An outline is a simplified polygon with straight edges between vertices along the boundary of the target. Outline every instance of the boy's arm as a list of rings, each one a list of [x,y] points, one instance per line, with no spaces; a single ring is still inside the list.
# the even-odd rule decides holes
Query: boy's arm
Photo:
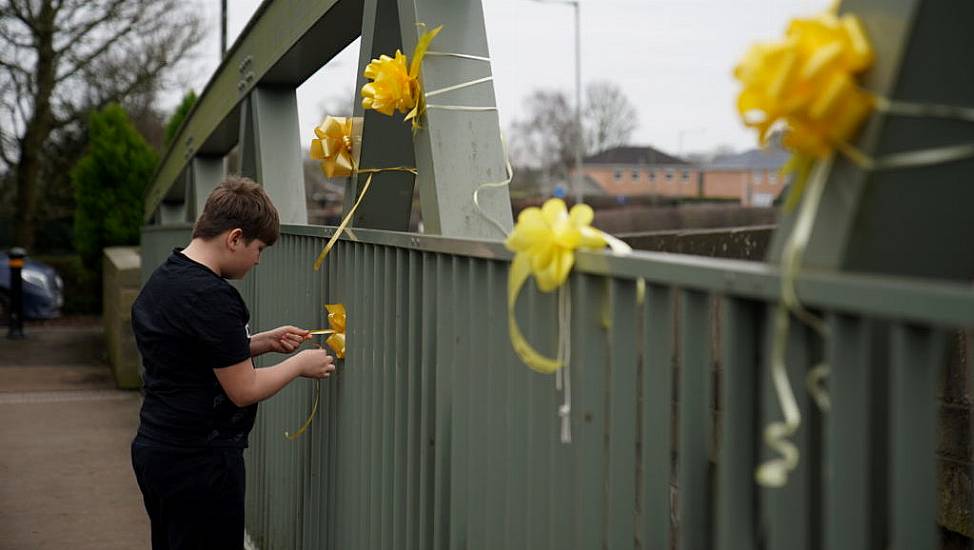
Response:
[[[292,326],[286,325],[272,330],[259,333],[253,335],[250,340],[250,350],[251,358],[268,352],[290,353],[299,347],[301,343],[311,337],[309,331]]]
[[[332,357],[324,350],[306,350],[272,367],[254,369],[250,358],[228,367],[213,369],[220,384],[232,402],[239,407],[245,407],[273,396],[291,381],[299,376],[311,378],[325,378],[335,370]]]

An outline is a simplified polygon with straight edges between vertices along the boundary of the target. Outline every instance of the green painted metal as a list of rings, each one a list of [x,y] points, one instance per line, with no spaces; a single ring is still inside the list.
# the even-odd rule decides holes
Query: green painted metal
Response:
[[[486,82],[429,96],[424,131],[416,133],[413,141],[421,205],[426,232],[461,237],[503,239],[513,224],[510,196],[506,188],[484,189],[479,198],[481,209],[477,208],[471,199],[473,193],[481,184],[504,181],[506,177],[506,155],[501,137],[493,81]],[[404,51],[412,52],[422,30],[443,25],[430,50],[489,58],[489,54],[481,0],[398,0],[399,23]],[[451,87],[492,76],[492,64],[485,61],[430,55],[423,62],[423,84],[426,92],[431,94]],[[436,105],[487,108],[480,112],[440,109]],[[484,217],[484,212],[507,230],[504,234]]]
[[[815,407],[808,392],[804,390],[804,383],[811,368],[818,363],[821,354],[816,348],[817,342],[811,330],[792,316],[788,337],[785,359],[787,371],[801,416],[801,424],[795,434],[789,438],[800,452],[799,462],[790,474],[788,483],[783,488],[763,488],[762,495],[765,516],[770,519],[767,529],[767,549],[772,550],[811,550],[818,547],[818,542],[821,535],[820,504],[820,421]],[[764,401],[762,427],[771,421],[780,421],[783,417],[783,412],[772,389],[770,374],[770,358],[766,354],[764,362],[765,369],[761,374],[764,389]],[[764,459],[772,458],[771,452],[763,445]],[[769,306],[766,319],[772,319],[774,306]],[[770,339],[771,327],[769,321],[767,328]]]
[[[718,512],[715,543],[719,550],[749,550],[757,547],[758,529],[757,488],[753,481],[753,474],[757,465],[758,413],[759,338],[763,309],[757,302],[725,297],[720,304],[721,322],[720,338],[723,370],[721,374],[721,426],[718,459]]]
[[[946,351],[946,335],[937,330],[898,323],[892,327],[890,345],[891,367],[890,443],[891,451],[890,502],[892,502],[890,547],[894,550],[931,550],[939,546],[936,526],[937,504],[936,466],[934,453],[921,451],[935,448],[936,442],[936,388]]]
[[[569,279],[572,298],[572,444],[561,444],[554,377],[532,372],[515,357],[508,340],[505,303],[508,255],[485,241],[469,241],[467,255],[453,249],[462,242],[360,229],[341,241],[318,274],[309,266],[331,230],[287,225],[280,240],[239,287],[252,312],[252,331],[287,323],[315,327],[326,325],[324,303],[343,302],[348,308],[348,354],[337,375],[323,382],[319,411],[307,435],[291,443],[282,434],[301,424],[311,405],[313,382],[299,381],[262,404],[248,453],[247,530],[260,548],[632,548],[668,550],[672,541],[684,547],[747,548],[752,540],[766,540],[770,548],[841,548],[826,526],[845,510],[865,518],[873,542],[892,536],[904,548],[922,548],[930,538],[935,510],[932,417],[940,327],[974,327],[974,308],[923,312],[932,330],[906,326],[893,332],[893,389],[887,407],[884,387],[863,387],[862,353],[872,354],[874,374],[884,360],[882,329],[897,310],[889,304],[877,322],[870,313],[846,314],[858,305],[930,297],[933,304],[946,296],[970,304],[971,293],[946,284],[900,282],[872,289],[876,297],[863,300],[861,277],[811,275],[804,288],[831,288],[851,302],[823,308],[848,320],[828,352],[837,367],[853,365],[833,378],[835,411],[824,421],[811,414],[801,375],[822,354],[811,331],[794,324],[789,359],[793,383],[806,416],[797,440],[803,459],[786,489],[758,490],[751,475],[759,455],[761,423],[779,415],[770,405],[759,419],[755,401],[768,373],[755,362],[767,342],[761,321],[763,284],[780,284],[773,270],[755,270],[735,262],[634,254],[648,285],[644,304],[638,305],[633,277],[599,273],[592,253]],[[530,282],[519,300],[518,315],[526,334],[543,353],[554,354],[556,295],[539,293]],[[142,236],[146,271],[189,238],[189,225],[172,228],[148,227]],[[874,460],[862,459],[863,447],[873,456],[893,456],[892,516],[887,524],[880,503],[885,502]],[[720,443],[714,481],[712,362],[723,364]],[[670,531],[671,462],[674,435],[679,444],[680,530]],[[679,426],[673,434],[673,343],[680,342]],[[721,294],[721,342],[711,358],[712,299]],[[897,438],[856,439],[863,431],[882,424],[888,413]],[[674,339],[674,297],[680,294],[679,339]],[[731,277],[738,292],[728,291],[727,278],[706,276],[711,268]],[[915,319],[919,307],[908,305],[900,311]],[[261,368],[283,358],[273,355],[259,360]],[[876,327],[864,340],[861,323]],[[681,288],[671,278],[693,282]]]
[[[192,231],[192,225],[184,224],[165,226],[148,226],[143,229],[141,240],[141,284],[144,285],[153,271],[165,261],[176,247],[184,247],[189,243]]]
[[[678,399],[679,447],[678,481],[679,485],[679,530],[678,547],[682,550],[705,550],[712,547],[712,526],[713,474],[710,464],[712,433],[711,423],[713,399],[712,387],[709,295],[694,291],[681,291],[680,296],[680,371]]]
[[[249,91],[259,84],[295,88],[361,34],[362,0],[265,0],[240,35],[239,39],[225,55],[219,67],[194,105],[164,156],[146,197],[145,220],[149,221],[162,199],[177,180],[191,158],[197,154],[223,156],[238,142],[239,104]]]
[[[883,419],[878,405],[885,389],[884,367],[878,364],[872,352],[871,336],[875,329],[870,323],[854,317],[835,314],[829,320],[830,331],[835,335],[830,343],[829,360],[832,367],[831,382],[831,411],[835,418],[843,418],[841,422],[827,422],[826,435],[828,483],[826,489],[826,506],[825,539],[828,548],[838,550],[883,548],[882,532],[876,532],[875,525],[885,525],[885,499],[877,494],[877,488],[885,485],[882,450]]]
[[[644,317],[641,396],[640,403],[642,409],[639,448],[642,457],[639,489],[639,548],[665,550],[671,549],[671,478],[673,450],[672,446],[674,350],[674,291],[665,285],[647,284],[643,313]]]

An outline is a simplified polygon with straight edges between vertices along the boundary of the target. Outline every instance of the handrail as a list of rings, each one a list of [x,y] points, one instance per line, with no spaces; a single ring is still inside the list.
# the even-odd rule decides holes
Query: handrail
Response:
[[[798,294],[806,306],[837,311],[848,311],[871,316],[900,319],[939,326],[974,326],[974,287],[951,282],[883,275],[840,273],[804,268],[796,281]],[[625,256],[607,252],[581,252],[577,254],[575,268],[584,273],[630,279],[644,278],[650,283],[715,292],[773,302],[781,298],[780,270],[771,264],[657,252],[637,251]],[[430,235],[352,228],[343,235],[343,240],[422,251],[505,261],[509,261],[513,255],[498,241],[453,238]],[[333,234],[334,227],[306,225],[283,225],[282,233],[326,238]],[[309,270],[313,258],[309,258]]]

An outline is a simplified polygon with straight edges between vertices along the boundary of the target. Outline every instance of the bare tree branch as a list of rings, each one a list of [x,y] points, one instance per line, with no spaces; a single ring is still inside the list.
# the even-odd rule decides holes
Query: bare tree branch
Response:
[[[75,63],[74,67],[69,68],[63,73],[56,77],[56,82],[61,82],[73,76],[86,67],[93,61],[101,56],[107,51],[120,39],[128,34],[135,28],[136,24],[134,22],[128,25],[104,41],[103,44],[83,58],[76,59],[72,59]]]
[[[63,47],[57,50],[57,54],[61,54],[68,50],[90,33],[100,26],[107,22],[117,20],[118,13],[117,12],[118,7],[124,4],[127,0],[116,0],[106,8],[104,13],[81,25],[81,27],[71,36],[66,37],[66,41]],[[136,15],[131,22],[129,28],[135,25],[144,12],[140,10],[136,10]],[[109,39],[104,41],[104,46],[110,46],[114,39]]]
[[[0,131],[0,158],[15,176],[17,197],[17,239],[30,246],[42,180],[52,176],[51,166],[58,165],[53,177],[63,177],[71,163],[71,155],[82,146],[87,114],[112,102],[121,102],[152,121],[152,104],[159,88],[166,85],[166,76],[202,39],[198,12],[188,3],[177,0],[7,0],[0,7],[0,115],[12,123]]]

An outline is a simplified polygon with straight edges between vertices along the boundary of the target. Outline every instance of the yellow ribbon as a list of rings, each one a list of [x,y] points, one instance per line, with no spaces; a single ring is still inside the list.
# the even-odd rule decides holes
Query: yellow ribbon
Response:
[[[835,144],[847,142],[869,114],[875,102],[873,96],[856,85],[855,76],[871,66],[874,54],[858,19],[853,15],[838,16],[830,11],[808,19],[795,19],[789,24],[784,41],[753,45],[733,72],[743,85],[736,107],[745,125],[757,129],[761,143],[765,144],[772,129],[784,124],[787,130],[784,137],[784,146],[799,155],[822,158],[834,150]]]
[[[312,335],[329,335],[325,343],[332,348],[337,359],[345,359],[345,342],[346,312],[344,304],[326,304],[325,307],[328,312],[329,329],[317,329],[308,332]],[[315,392],[312,408],[303,424],[293,434],[285,431],[285,437],[290,440],[294,440],[301,436],[309,427],[317,411],[320,397],[320,379],[316,379]]]
[[[330,336],[326,339],[326,343],[335,353],[337,359],[345,359],[346,310],[344,304],[326,304],[325,307],[328,313],[328,321],[330,329],[321,334],[330,333]],[[316,332],[312,330],[312,335]]]
[[[533,207],[525,209],[520,213],[517,223],[505,242],[505,246],[515,253],[509,272],[508,283],[508,317],[511,342],[517,354],[530,368],[543,373],[553,373],[563,366],[561,361],[541,355],[527,342],[519,328],[515,315],[515,307],[521,288],[528,278],[533,275],[540,291],[549,292],[558,288],[564,283],[574,264],[575,249],[600,249],[608,245],[614,252],[622,254],[631,252],[631,248],[621,241],[590,226],[595,212],[586,204],[577,204],[569,211],[561,199],[549,199],[541,208]]]
[[[312,140],[310,148],[310,155],[312,159],[320,161],[323,173],[329,178],[350,176],[354,170],[352,127],[352,118],[327,116],[323,122],[313,130],[318,138]]]
[[[368,177],[351,209],[347,212],[337,228],[316,259],[313,265],[315,271],[319,270],[326,257],[347,227],[370,187],[375,174],[383,172],[406,172],[416,174],[416,169],[404,166],[380,168],[357,169],[354,158],[353,124],[351,118],[328,116],[315,131],[317,138],[312,140],[310,151],[311,158],[322,161],[322,169],[327,177],[349,176],[358,173],[369,173]]]
[[[405,120],[411,121],[414,130],[420,128],[419,119],[425,110],[425,101],[420,78],[421,63],[431,42],[442,29],[442,25],[420,35],[411,60],[407,66],[408,58],[398,49],[393,58],[384,54],[368,63],[363,76],[373,81],[364,85],[361,91],[363,109],[373,109],[388,116],[392,115],[395,111],[406,114]]]
[[[902,116],[946,118],[974,122],[974,109],[948,105],[920,104],[890,100],[856,86],[855,75],[872,65],[873,52],[858,20],[852,15],[838,16],[832,11],[814,18],[792,20],[783,43],[755,45],[734,72],[745,86],[738,100],[738,109],[746,125],[757,128],[762,144],[773,126],[784,124],[787,128],[783,144],[795,153],[782,172],[794,174],[793,187],[784,206],[787,212],[801,205],[795,225],[785,244],[782,255],[781,300],[775,312],[770,363],[772,380],[784,419],[768,425],[764,433],[765,443],[780,456],[760,465],[755,472],[758,483],[768,487],[782,487],[799,461],[799,450],[789,439],[800,427],[801,415],[788,379],[785,359],[791,314],[811,327],[825,340],[830,337],[827,324],[804,308],[798,298],[795,286],[804,250],[810,238],[835,152],[840,153],[863,170],[880,170],[940,164],[974,156],[974,144],[969,143],[891,154],[878,158],[870,157],[849,142],[871,110]],[[829,395],[821,385],[831,369],[824,360],[809,371],[805,383],[810,395],[824,413],[830,409]]]
[[[313,266],[315,271],[319,271],[327,256],[346,229],[357,209],[365,197],[370,187],[375,174],[383,172],[405,172],[416,175],[418,171],[414,168],[402,166],[397,167],[360,169],[352,171],[355,173],[367,173],[369,175],[356,201],[351,208],[346,214],[316,259]]]

